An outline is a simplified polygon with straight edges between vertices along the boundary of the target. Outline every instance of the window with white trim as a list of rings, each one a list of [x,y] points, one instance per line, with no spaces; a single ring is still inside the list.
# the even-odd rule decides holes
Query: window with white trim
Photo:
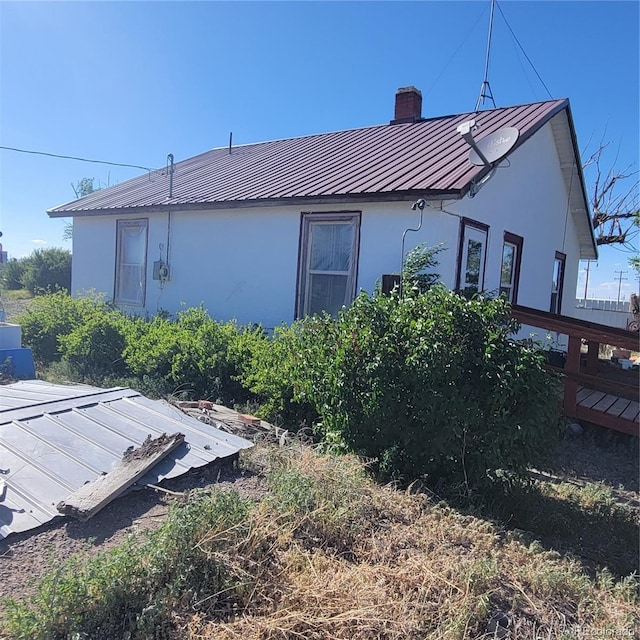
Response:
[[[146,270],[148,223],[148,219],[137,219],[133,220],[117,220],[116,257],[116,265],[114,303],[135,306],[144,306],[146,289]]]
[[[457,282],[456,288],[466,295],[472,295],[483,291],[484,287],[486,252],[489,226],[467,219],[462,219],[461,224]]]
[[[354,299],[356,285],[359,241],[360,213],[304,213],[302,219],[299,260],[297,317],[327,312],[335,316],[342,307],[351,303]]]
[[[501,267],[500,288],[500,294],[506,295],[510,303],[515,304],[517,300],[521,258],[523,242],[523,238],[505,231],[504,238]]]

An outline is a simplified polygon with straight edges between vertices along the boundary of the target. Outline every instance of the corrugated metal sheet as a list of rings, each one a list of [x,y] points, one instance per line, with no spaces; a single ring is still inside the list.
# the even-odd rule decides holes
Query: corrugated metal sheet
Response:
[[[366,195],[368,199],[417,194],[462,195],[473,179],[485,170],[469,163],[469,147],[457,132],[458,124],[473,118],[478,126],[475,136],[480,138],[506,126],[518,127],[520,134],[516,148],[556,114],[568,106],[568,100],[564,99],[429,119],[414,123],[378,126],[233,147],[231,154],[227,148],[215,149],[175,164],[173,179],[173,197],[169,199],[169,178],[166,169],[155,171],[49,210],[51,216],[133,210],[143,208],[219,206],[305,199],[355,198]]]
[[[201,467],[219,458],[225,458],[252,446],[250,442],[200,422],[164,401],[153,401],[130,389],[123,388],[103,389],[82,385],[56,385],[32,379],[0,387],[0,479],[6,484],[0,495],[0,539],[12,533],[32,529],[58,516],[55,506],[84,484],[111,470],[120,461],[127,448],[140,446],[149,434],[153,438],[178,432],[185,434],[185,442],[147,473],[138,483],[142,485],[181,475],[193,468]]]

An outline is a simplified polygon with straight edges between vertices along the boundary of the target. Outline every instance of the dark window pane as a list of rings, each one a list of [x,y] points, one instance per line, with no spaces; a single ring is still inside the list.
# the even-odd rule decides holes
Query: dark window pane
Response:
[[[515,246],[506,243],[503,247],[503,251],[501,273],[501,285],[512,285],[515,252]]]
[[[478,289],[480,271],[481,265],[482,243],[475,240],[469,239],[468,242],[467,259],[465,279],[465,283],[468,285],[474,285],[476,290]]]

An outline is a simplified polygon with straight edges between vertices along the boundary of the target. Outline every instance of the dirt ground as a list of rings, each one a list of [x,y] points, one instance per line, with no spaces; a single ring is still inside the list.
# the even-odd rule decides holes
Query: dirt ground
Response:
[[[33,531],[11,535],[8,539],[0,541],[0,599],[7,596],[20,598],[33,592],[33,583],[55,565],[75,554],[93,555],[118,544],[131,534],[156,528],[162,523],[171,502],[181,498],[168,493],[145,488],[117,499],[88,521],[84,523],[63,516]],[[566,437],[557,449],[552,473],[544,472],[540,479],[552,481],[565,480],[579,485],[588,482],[602,482],[612,487],[616,499],[630,505],[640,513],[638,441],[597,430]],[[210,491],[215,489],[236,489],[241,495],[259,500],[268,492],[264,477],[239,465],[213,464],[165,482],[163,486],[173,492],[198,491]]]
[[[6,297],[2,297],[2,304],[4,308],[7,322],[13,322],[18,315],[22,314],[27,309],[30,299],[15,299]]]
[[[22,598],[34,592],[34,583],[53,567],[76,554],[92,556],[103,550],[116,546],[130,535],[158,528],[168,512],[170,502],[181,498],[168,493],[146,488],[133,492],[113,501],[86,523],[62,516],[32,531],[10,535],[6,540],[0,540],[0,600],[4,597]],[[222,465],[214,463],[206,467],[195,469],[186,475],[162,482],[162,487],[177,493],[188,491],[235,490],[245,497],[259,500],[267,493],[266,481],[262,476],[229,463]]]

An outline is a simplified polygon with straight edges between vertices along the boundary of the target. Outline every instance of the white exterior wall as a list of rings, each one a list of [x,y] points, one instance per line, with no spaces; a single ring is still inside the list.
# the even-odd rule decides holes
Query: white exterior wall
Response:
[[[419,224],[420,212],[411,210],[411,202],[243,208],[212,211],[172,211],[170,226],[167,213],[149,213],[146,307],[126,309],[139,313],[174,312],[201,304],[218,320],[236,319],[240,324],[258,322],[268,328],[294,320],[301,212],[361,211],[361,220],[357,288],[372,291],[382,274],[400,272],[402,231]],[[459,201],[440,203],[431,203],[425,208],[421,231],[407,233],[406,252],[424,240],[429,246],[443,242],[447,250],[439,254],[438,270],[446,287],[455,287],[461,215],[489,225],[485,289],[491,292],[499,289],[503,235],[505,230],[524,238],[518,298],[520,304],[544,310],[549,308],[555,250],[567,253],[562,312],[572,313],[578,270],[578,246],[572,219],[567,221],[567,191],[561,175],[551,128],[549,123],[511,155],[509,167],[498,169],[495,175],[472,200],[469,196]],[[128,216],[77,217],[74,221],[73,279],[72,288],[74,295],[90,289],[114,296],[116,221]],[[171,278],[163,284],[152,278],[154,260],[168,260]]]
[[[149,215],[146,299],[145,308],[126,307],[127,311],[154,314],[161,309],[171,312],[201,304],[218,320],[236,319],[240,324],[259,322],[268,328],[293,321],[295,312],[301,212],[361,211],[361,221],[357,289],[371,290],[384,273],[400,272],[402,232],[409,227],[417,227],[420,212],[410,211],[411,203],[371,204],[362,203],[341,207],[331,206],[254,208],[201,212],[172,212],[169,239],[167,243],[168,217],[165,213]],[[114,292],[116,221],[126,216],[101,216],[92,218],[78,217],[74,222],[73,279],[72,290],[75,296],[92,289],[111,298]],[[447,233],[451,245],[457,242],[457,219],[426,222],[429,216],[425,209],[423,230],[407,235],[406,251],[423,241],[434,245]],[[152,278],[154,260],[167,260],[167,244],[169,248],[170,279],[162,285]],[[455,250],[444,252],[442,262],[455,264]],[[445,274],[443,263],[438,272]]]
[[[565,237],[568,195],[561,173],[550,125],[548,124],[509,157],[510,166],[498,169],[495,175],[473,199],[465,198],[454,208],[465,216],[490,225],[485,278],[485,291],[499,290],[501,260],[504,231],[524,237],[517,302],[522,305],[549,311],[553,270],[556,250],[567,255],[563,293],[562,310],[566,314],[573,306],[578,272],[579,252],[576,235],[570,213]]]
[[[116,227],[114,218],[104,216],[96,216],[91,218],[77,217],[73,219],[72,264],[72,294],[76,296],[93,291],[104,294],[109,299],[113,298],[114,286],[116,239]]]

